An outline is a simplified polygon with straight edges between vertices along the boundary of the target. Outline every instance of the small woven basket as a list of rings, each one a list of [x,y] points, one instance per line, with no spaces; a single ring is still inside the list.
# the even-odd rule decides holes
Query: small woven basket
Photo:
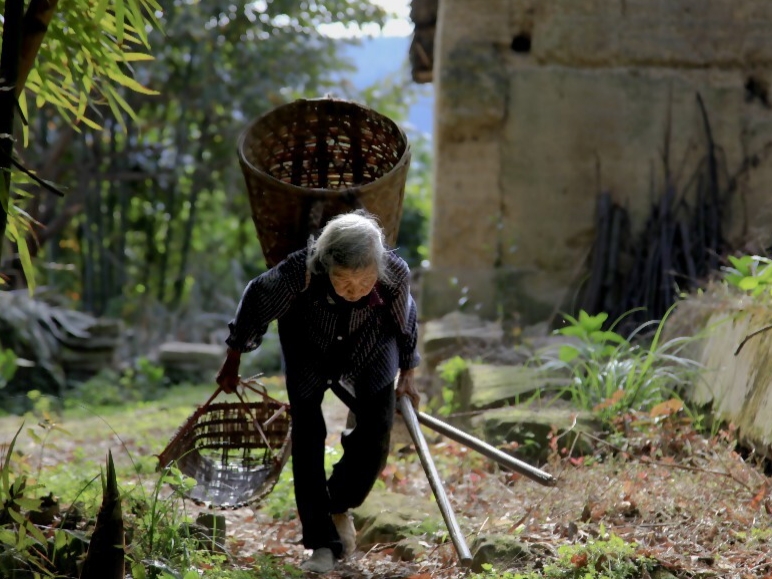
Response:
[[[195,480],[197,484],[191,489],[177,487],[178,491],[199,505],[222,509],[233,509],[256,504],[272,491],[291,452],[290,435],[291,422],[288,413],[288,405],[272,399],[263,393],[263,400],[255,402],[246,401],[241,394],[239,402],[212,402],[221,390],[217,390],[211,398],[194,412],[172,438],[159,457],[159,470],[175,464],[182,473]]]
[[[402,209],[406,179],[410,161],[410,149],[404,132],[390,119],[369,108],[349,101],[324,98],[309,100],[298,100],[275,109],[251,122],[238,139],[238,156],[249,194],[252,215],[267,264],[270,268],[292,252],[306,246],[309,236],[317,232],[331,217],[361,208],[377,216],[391,246],[395,245]]]

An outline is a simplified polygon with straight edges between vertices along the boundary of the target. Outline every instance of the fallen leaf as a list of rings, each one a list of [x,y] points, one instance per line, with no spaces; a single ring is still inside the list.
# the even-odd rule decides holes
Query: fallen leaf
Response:
[[[585,553],[576,553],[571,558],[571,563],[577,568],[582,568],[587,566],[588,559],[588,555]]]
[[[650,417],[655,418],[663,416],[670,416],[679,412],[683,409],[683,401],[674,398],[656,405],[650,410]]]
[[[757,493],[750,502],[750,506],[753,510],[757,510],[766,497],[769,491],[768,483],[764,483],[761,487]]]

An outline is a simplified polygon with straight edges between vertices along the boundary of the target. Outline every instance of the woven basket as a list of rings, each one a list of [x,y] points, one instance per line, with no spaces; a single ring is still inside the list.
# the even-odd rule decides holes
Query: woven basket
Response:
[[[212,402],[218,391],[209,401],[196,410],[174,436],[159,457],[159,470],[175,464],[183,474],[194,479],[197,484],[192,489],[176,488],[185,496],[198,504],[214,508],[226,509],[254,505],[271,492],[291,452],[288,405],[268,398],[257,402]]]
[[[249,196],[252,215],[267,264],[270,268],[292,252],[306,246],[309,236],[317,232],[330,218],[362,207],[378,217],[390,245],[395,245],[401,215],[406,179],[410,161],[410,149],[404,132],[390,119],[367,107],[349,101],[326,99],[300,100],[279,107],[250,123],[239,138],[238,153]]]

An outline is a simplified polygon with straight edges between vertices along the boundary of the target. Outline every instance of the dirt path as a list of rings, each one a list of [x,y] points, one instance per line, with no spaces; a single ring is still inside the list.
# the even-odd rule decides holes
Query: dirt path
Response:
[[[470,545],[478,534],[516,534],[531,554],[523,560],[520,569],[538,568],[558,556],[558,548],[614,535],[638,545],[638,554],[651,557],[677,577],[717,577],[736,579],[772,577],[772,501],[769,496],[772,483],[761,467],[732,449],[733,433],[722,433],[709,440],[695,433],[687,420],[676,417],[655,423],[641,416],[628,418],[625,435],[612,443],[598,442],[595,454],[583,457],[555,456],[543,468],[558,477],[559,485],[547,489],[512,473],[501,472],[488,461],[461,446],[426,433],[432,453],[460,525]],[[128,416],[94,417],[61,424],[69,433],[50,432],[44,447],[23,434],[18,442],[31,468],[65,462],[75,470],[97,474],[109,447],[118,461],[127,461],[128,454],[147,463],[145,479],[152,480],[152,457],[192,410],[192,406],[169,408],[146,406]],[[235,565],[248,566],[263,554],[271,554],[296,566],[306,556],[300,544],[300,528],[297,520],[274,519],[264,509],[225,511],[228,527],[228,545]],[[393,545],[379,545],[344,562],[328,577],[332,579],[419,578],[453,579],[466,575],[457,565],[451,545],[435,546],[427,535],[428,553],[416,562],[393,561]],[[431,491],[404,431],[396,433],[393,451],[381,479],[386,488],[397,493],[428,497]],[[329,423],[329,445],[337,445],[347,409],[331,398],[323,408]],[[22,420],[16,417],[0,418],[0,445],[7,444]],[[185,507],[194,512],[202,510],[187,501]],[[27,418],[27,428],[39,428]]]

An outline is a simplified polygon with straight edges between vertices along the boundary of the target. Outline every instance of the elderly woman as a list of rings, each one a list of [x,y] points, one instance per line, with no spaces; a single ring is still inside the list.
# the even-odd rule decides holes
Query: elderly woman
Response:
[[[416,407],[419,399],[413,380],[414,369],[418,364],[416,307],[409,290],[409,270],[407,264],[386,247],[382,230],[372,216],[360,211],[332,218],[309,247],[291,254],[282,262],[247,284],[233,321],[229,325],[228,354],[215,380],[228,392],[238,385],[240,354],[258,347],[269,323],[277,318],[292,419],[292,460],[296,503],[303,530],[303,545],[314,552],[301,568],[322,574],[334,568],[335,560],[349,555],[355,548],[355,530],[348,510],[362,504],[385,465],[395,410],[395,396],[408,395]],[[343,454],[327,480],[324,464],[326,428],[320,404],[328,388],[344,402],[356,417],[356,426],[342,435]],[[395,392],[394,380],[399,375]]]

